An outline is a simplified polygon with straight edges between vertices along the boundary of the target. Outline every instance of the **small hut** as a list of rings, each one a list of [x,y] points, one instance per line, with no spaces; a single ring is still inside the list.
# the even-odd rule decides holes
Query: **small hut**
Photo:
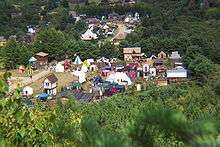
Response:
[[[25,72],[25,66],[21,65],[20,65],[18,69],[18,72],[21,73],[21,74]]]
[[[74,61],[75,66],[76,65],[79,65],[83,63],[79,56],[77,56]]]
[[[48,61],[48,54],[43,52],[38,52],[40,53],[35,54],[35,58],[37,59],[37,62],[40,66],[47,65]]]
[[[36,68],[37,63],[37,59],[35,57],[31,57],[28,61],[30,66],[33,68]]]
[[[158,53],[158,58],[161,59],[166,59],[167,56],[165,52],[161,51],[162,52]]]
[[[53,74],[51,74],[45,78],[43,82],[44,91],[49,95],[56,95],[57,94],[57,90],[58,78]]]
[[[124,48],[123,51],[124,57],[124,61],[131,61],[136,58],[139,59],[140,59],[141,55],[142,57],[141,52],[141,48],[139,47],[136,47],[132,48]]]
[[[23,88],[22,92],[22,96],[27,97],[31,97],[33,94],[33,88],[29,87],[31,86],[27,86]]]

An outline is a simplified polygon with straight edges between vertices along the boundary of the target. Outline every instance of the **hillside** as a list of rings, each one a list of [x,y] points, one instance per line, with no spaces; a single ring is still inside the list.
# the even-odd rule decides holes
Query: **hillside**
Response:
[[[184,147],[188,146],[197,147],[215,147],[220,146],[220,44],[220,0],[150,0],[126,1],[91,0],[78,4],[70,3],[66,0],[0,0],[0,35],[7,39],[1,40],[0,55],[0,146],[4,147],[13,146],[66,146],[89,147],[152,147],[156,146]],[[168,56],[164,65],[170,70],[172,66],[170,54],[177,51],[181,56],[181,64],[187,71],[187,76],[185,81],[166,83],[166,86],[158,86],[155,81],[167,78],[167,73],[149,79],[139,78],[132,80],[132,84],[124,86],[126,90],[107,96],[103,96],[93,101],[80,101],[65,86],[70,83],[73,78],[72,71],[77,71],[80,65],[87,65],[88,59],[111,59],[115,58],[119,60],[119,65],[126,65],[123,48],[141,48],[144,58],[155,56],[163,51]],[[61,81],[58,85],[60,91],[68,94],[66,98],[60,93],[51,99],[42,100],[35,97],[25,99],[22,94],[22,87],[18,87],[14,92],[9,93],[10,84],[8,79],[16,75],[21,65],[31,69],[29,59],[39,52],[48,53],[46,61],[52,64],[55,60],[61,63],[67,59],[74,60],[80,57],[80,63],[62,73],[56,73],[57,80]],[[82,34],[93,27],[88,21],[101,21],[97,25],[108,24],[110,29],[117,29],[117,24],[123,24],[123,27],[133,27],[132,31],[123,39],[116,43],[110,39],[115,37],[102,35],[101,32],[95,40],[82,40]],[[87,83],[75,83],[84,86],[80,89],[91,89],[86,85],[93,82],[94,75],[100,75],[103,80],[109,78],[102,75],[102,66],[97,63],[100,69],[94,72],[87,72]],[[29,74],[29,69],[23,79],[31,80],[29,86],[36,88],[40,92],[44,85],[45,77],[33,83],[34,74]],[[138,13],[138,23],[133,22],[129,24],[124,22],[124,17]],[[33,38],[27,40],[28,32],[27,25],[35,30]],[[45,71],[53,73],[51,69],[46,65],[37,72]],[[137,90],[137,85],[141,85],[141,90]],[[130,54],[140,55],[134,51]],[[105,68],[110,61],[104,63]],[[111,20],[109,14],[113,15]],[[57,68],[54,65],[50,67]],[[79,16],[80,20],[76,21]],[[20,72],[19,76],[23,76]]]

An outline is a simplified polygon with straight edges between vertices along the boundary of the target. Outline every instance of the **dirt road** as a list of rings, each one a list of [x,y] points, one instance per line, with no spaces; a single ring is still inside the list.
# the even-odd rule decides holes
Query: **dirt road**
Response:
[[[16,82],[11,85],[10,86],[10,91],[14,91],[17,87],[19,82],[19,86],[23,87],[24,86],[28,85],[35,82],[40,79],[46,76],[50,73],[50,70],[45,70],[41,72],[33,76],[32,75],[32,79],[29,77],[11,77],[11,79],[9,80],[14,81],[19,81],[17,82]]]
[[[127,34],[125,32],[126,28],[125,24],[121,23],[118,23],[117,25],[118,27],[116,31],[115,36],[110,40],[113,41],[115,39],[120,40],[125,39],[125,38]]]

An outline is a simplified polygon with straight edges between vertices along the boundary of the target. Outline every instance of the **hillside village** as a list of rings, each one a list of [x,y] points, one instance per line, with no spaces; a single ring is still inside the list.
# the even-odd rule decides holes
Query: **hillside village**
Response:
[[[0,146],[4,147],[43,146],[110,147],[186,147],[220,147],[220,117],[219,113],[220,105],[220,0],[162,0],[158,1],[152,0],[125,0],[121,1],[103,0],[0,0]]]
[[[83,62],[78,54],[73,60],[67,59],[63,61],[50,63],[48,61],[48,53],[39,52],[29,59],[29,66],[27,69],[23,66],[19,67],[18,71],[22,74],[27,70],[32,73],[36,70],[41,70],[41,72],[48,71],[48,72],[37,79],[32,79],[41,73],[34,75],[30,74],[30,77],[26,77],[30,82],[27,83],[20,81],[20,86],[24,87],[23,89],[22,96],[28,98],[36,97],[44,100],[48,98],[55,98],[56,96],[66,98],[77,95],[77,99],[85,101],[92,101],[116,94],[119,92],[123,92],[131,86],[136,86],[136,91],[141,91],[146,83],[152,82],[159,86],[165,86],[172,83],[187,81],[187,70],[183,66],[180,55],[177,51],[170,54],[167,54],[162,51],[157,54],[159,55],[152,55],[148,58],[141,52],[141,48],[138,47],[134,48],[123,48],[124,60],[120,60],[116,58],[109,59],[102,57],[99,59],[86,59]],[[64,82],[56,77],[56,73],[62,74],[63,73],[67,76],[69,76],[72,80]],[[34,90],[30,85],[41,79],[43,79],[42,83]],[[9,83],[13,85],[15,81],[9,79]],[[40,92],[35,90],[40,88]],[[14,76],[13,79],[17,79]]]

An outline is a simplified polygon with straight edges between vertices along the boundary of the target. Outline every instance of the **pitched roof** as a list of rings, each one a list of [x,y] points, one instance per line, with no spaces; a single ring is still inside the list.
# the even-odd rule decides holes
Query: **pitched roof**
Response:
[[[170,57],[170,59],[181,59],[181,57],[179,53],[177,52],[179,51],[176,51],[172,52],[172,53]]]
[[[51,83],[54,83],[58,81],[58,78],[53,74],[51,74],[44,79],[48,79]]]
[[[141,48],[139,47],[134,47],[132,48],[124,48],[123,51],[124,54],[136,54],[134,53],[139,54],[141,53]]]
[[[43,57],[48,56],[48,54],[43,52],[40,52],[35,54],[37,56],[39,56]]]

